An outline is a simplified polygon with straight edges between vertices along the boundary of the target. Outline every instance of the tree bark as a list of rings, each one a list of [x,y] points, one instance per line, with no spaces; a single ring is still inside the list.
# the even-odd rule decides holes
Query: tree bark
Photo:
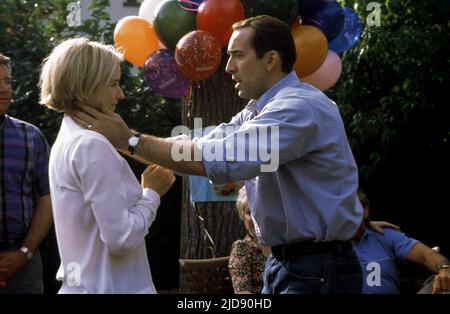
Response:
[[[183,200],[181,222],[181,234],[180,257],[185,258],[207,258],[225,256],[229,254],[232,242],[244,235],[244,229],[235,211],[235,202],[227,202],[195,203],[195,207],[190,203],[188,179],[185,178],[183,184]],[[210,79],[193,83],[192,94],[192,102],[186,99],[182,109],[182,123],[192,129],[194,125],[194,118],[202,118],[202,128],[213,125],[217,125],[223,122],[227,122],[245,106],[246,102],[237,96],[231,76],[224,71],[228,57],[223,49],[222,62],[220,67]],[[210,234],[215,246],[208,240],[205,230]],[[203,217],[203,222],[199,217]]]
[[[245,235],[245,227],[239,219],[235,209],[235,202],[215,202],[190,204],[189,181],[186,176],[183,181],[183,195],[181,220],[180,258],[196,259],[226,256],[230,254],[231,246],[234,241],[241,238]],[[182,124],[192,129],[194,125],[194,118],[202,118],[202,128],[213,125],[218,125],[223,122],[228,122],[233,116],[244,108],[247,101],[239,98],[230,75],[225,72],[225,68],[228,58],[225,47],[222,51],[222,64],[213,76],[203,81],[193,83],[191,102],[186,98],[182,108]],[[246,16],[252,16],[254,1],[250,0],[243,0]],[[186,283],[181,272],[180,275],[180,291],[184,291]],[[214,245],[209,240],[205,230],[210,234]]]

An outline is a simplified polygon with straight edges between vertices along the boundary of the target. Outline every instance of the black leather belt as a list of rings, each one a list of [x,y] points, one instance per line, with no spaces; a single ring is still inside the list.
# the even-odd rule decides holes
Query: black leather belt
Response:
[[[294,243],[287,245],[280,245],[272,247],[272,254],[274,258],[280,261],[291,261],[291,262],[299,260],[303,256],[307,255],[324,254],[340,254],[348,250],[352,250],[352,245],[350,240],[346,241],[339,241],[335,241],[319,242],[307,241]]]

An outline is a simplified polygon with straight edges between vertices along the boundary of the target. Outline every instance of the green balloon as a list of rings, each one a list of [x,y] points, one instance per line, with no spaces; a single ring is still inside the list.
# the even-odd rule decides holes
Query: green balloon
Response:
[[[254,5],[254,10],[253,12],[254,16],[261,15],[268,15],[276,17],[288,24],[289,28],[293,24],[295,20],[298,16],[298,0],[255,0]]]
[[[153,25],[156,32],[161,42],[170,50],[174,50],[180,38],[189,32],[196,29],[196,13],[183,9],[176,0],[171,0],[164,2],[156,13]]]

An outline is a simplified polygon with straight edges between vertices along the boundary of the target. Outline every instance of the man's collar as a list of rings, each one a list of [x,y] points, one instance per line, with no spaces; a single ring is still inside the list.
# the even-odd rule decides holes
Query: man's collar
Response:
[[[256,105],[256,109],[257,113],[260,113],[267,103],[283,88],[295,82],[299,82],[298,78],[295,71],[291,71],[291,72],[280,80],[262,95],[257,101]]]

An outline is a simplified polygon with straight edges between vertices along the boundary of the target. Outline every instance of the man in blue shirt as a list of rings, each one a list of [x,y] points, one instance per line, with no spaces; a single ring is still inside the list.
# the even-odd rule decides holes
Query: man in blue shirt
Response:
[[[370,205],[365,193],[359,190],[358,194],[364,209],[364,219],[361,223],[360,228],[355,236],[353,240],[353,247],[360,261],[363,273],[364,283],[362,293],[367,294],[396,294],[400,293],[400,285],[398,265],[401,263],[412,262],[423,265],[428,268],[431,272],[436,273],[433,282],[432,293],[440,293],[450,290],[450,265],[449,260],[435,251],[414,239],[407,237],[405,234],[390,228],[385,228],[383,234],[374,231],[366,227],[368,220]]]
[[[350,240],[356,232],[362,217],[362,207],[357,199],[358,173],[337,106],[320,91],[310,85],[301,83],[292,69],[296,59],[295,45],[289,27],[278,19],[267,16],[259,16],[236,23],[228,47],[229,60],[226,69],[236,83],[235,87],[240,97],[250,100],[247,106],[227,123],[221,124],[206,136],[194,141],[158,138],[148,135],[134,135],[119,116],[105,108],[102,113],[83,106],[84,113],[73,114],[80,125],[101,132],[121,151],[136,156],[182,173],[206,176],[216,183],[245,179],[250,208],[259,242],[272,247],[272,254],[266,267],[264,293],[359,293],[362,285],[361,268],[351,247]]]
[[[42,264],[38,249],[39,245],[48,232],[52,224],[51,202],[49,193],[48,168],[49,147],[43,135],[37,127],[20,120],[11,117],[6,114],[12,99],[12,93],[10,59],[0,53],[0,294],[7,293],[43,293]]]

